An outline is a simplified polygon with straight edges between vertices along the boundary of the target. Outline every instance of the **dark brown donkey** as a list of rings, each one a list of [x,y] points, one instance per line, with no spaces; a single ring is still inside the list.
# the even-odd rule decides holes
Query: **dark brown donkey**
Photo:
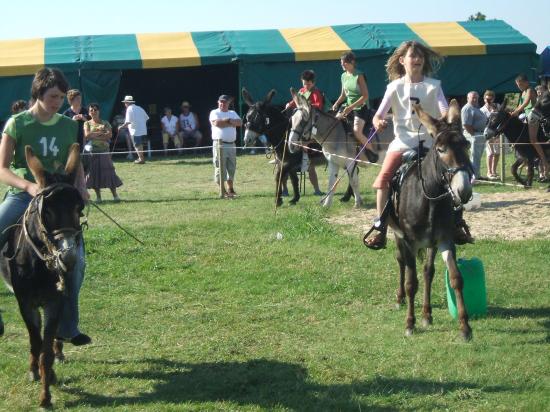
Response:
[[[407,300],[406,336],[412,335],[415,325],[414,301],[418,286],[416,258],[421,250],[426,249],[426,262],[424,268],[424,287],[423,322],[425,326],[432,323],[431,286],[434,274],[434,262],[437,249],[441,250],[444,261],[449,271],[451,284],[455,291],[462,337],[466,340],[470,339],[472,334],[463,300],[463,280],[456,263],[456,249],[453,240],[455,225],[455,210],[460,208],[471,198],[472,190],[470,181],[471,169],[468,152],[469,143],[463,135],[460,119],[460,110],[457,102],[452,100],[446,118],[436,120],[421,109],[420,105],[415,105],[415,109],[422,124],[430,133],[433,139],[433,145],[423,160],[412,167],[406,172],[399,190],[394,194],[389,223],[395,233],[397,248],[397,258],[400,270],[400,283],[398,293],[398,302],[402,303],[406,291]]]
[[[15,294],[22,317],[27,327],[30,341],[30,370],[29,375],[32,380],[41,380],[40,407],[51,407],[50,384],[55,384],[56,378],[53,368],[54,356],[54,341],[63,307],[62,297],[65,292],[65,279],[71,274],[77,260],[77,244],[81,232],[80,218],[84,205],[83,199],[74,184],[80,162],[79,145],[73,143],[65,169],[65,174],[51,174],[44,170],[40,160],[34,155],[30,146],[25,147],[26,161],[40,189],[39,194],[33,198],[20,222],[10,230],[8,240],[0,257],[0,269],[7,285]],[[39,307],[43,309],[44,317],[44,328],[42,336]],[[62,357],[62,352],[55,355]]]

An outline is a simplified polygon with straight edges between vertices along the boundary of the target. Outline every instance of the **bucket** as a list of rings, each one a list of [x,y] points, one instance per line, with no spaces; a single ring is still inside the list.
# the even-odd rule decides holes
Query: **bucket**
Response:
[[[482,261],[476,257],[471,259],[458,259],[457,264],[463,279],[463,294],[466,310],[469,318],[484,317],[487,313],[487,296],[485,280],[485,274]],[[448,270],[446,270],[445,275],[448,308],[449,312],[453,319],[458,319],[458,312],[456,302],[456,298],[453,287],[451,287]]]

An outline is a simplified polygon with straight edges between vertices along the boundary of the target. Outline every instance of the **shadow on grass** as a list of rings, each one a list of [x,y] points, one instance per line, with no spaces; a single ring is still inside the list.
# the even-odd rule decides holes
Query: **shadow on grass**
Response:
[[[346,384],[321,385],[310,382],[307,371],[303,366],[296,364],[260,359],[243,362],[228,362],[192,364],[176,362],[164,359],[148,359],[138,362],[111,362],[114,368],[124,367],[125,371],[114,371],[105,375],[107,380],[113,380],[113,386],[118,385],[114,381],[122,379],[132,382],[136,380],[153,381],[149,391],[129,396],[107,396],[89,393],[79,388],[71,388],[75,382],[66,381],[60,389],[78,397],[75,401],[66,403],[66,407],[86,405],[92,408],[111,406],[138,405],[146,406],[162,403],[172,404],[210,402],[227,402],[270,409],[283,407],[293,410],[375,410],[387,411],[406,410],[403,406],[395,407],[382,407],[375,405],[369,405],[356,398],[360,396],[397,396],[401,399],[415,395],[440,395],[457,391],[474,391],[491,393],[513,391],[512,387],[496,386],[482,387],[474,384],[459,382],[445,382],[411,379],[377,377],[369,381]],[[130,370],[134,365],[140,369],[135,371]]]
[[[505,308],[493,306],[489,306],[488,309],[489,317],[506,319],[527,317],[533,319],[543,319],[539,322],[546,330],[546,337],[537,343],[541,343],[550,344],[550,307],[524,308],[520,307],[510,308]]]

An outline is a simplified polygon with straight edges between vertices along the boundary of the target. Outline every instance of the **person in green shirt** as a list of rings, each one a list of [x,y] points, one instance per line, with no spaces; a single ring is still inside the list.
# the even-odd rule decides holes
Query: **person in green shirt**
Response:
[[[345,102],[344,107],[337,116],[343,118],[349,115],[353,115],[353,130],[356,140],[367,149],[368,160],[376,162],[378,157],[375,152],[373,144],[368,142],[367,138],[363,132],[366,122],[370,123],[371,119],[368,104],[369,94],[365,74],[356,67],[356,58],[353,52],[345,52],[341,57],[341,66],[344,71],[341,76],[341,81],[342,87],[340,95],[332,107],[332,110],[337,111],[340,105]]]
[[[3,132],[0,147],[0,182],[10,187],[0,207],[0,250],[8,239],[4,229],[17,223],[25,211],[33,197],[37,195],[40,189],[27,166],[24,152],[26,145],[30,145],[33,151],[47,171],[53,173],[62,171],[67,161],[71,145],[77,141],[78,127],[75,121],[58,113],[63,104],[69,85],[62,72],[56,69],[44,68],[36,72],[31,88],[31,96],[34,102],[30,108],[11,117],[7,122]],[[78,298],[84,275],[85,264],[84,239],[79,242],[79,255],[74,270],[70,277],[71,282],[67,282],[67,293],[64,297],[64,307],[58,330],[58,338],[69,341],[75,345],[83,345],[91,342],[91,338],[79,330]],[[80,166],[76,184],[85,202],[89,197],[85,186],[83,172]]]

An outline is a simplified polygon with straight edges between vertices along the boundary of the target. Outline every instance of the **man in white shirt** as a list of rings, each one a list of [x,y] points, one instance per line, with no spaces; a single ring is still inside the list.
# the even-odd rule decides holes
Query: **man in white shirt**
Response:
[[[172,140],[175,148],[179,149],[177,154],[181,154],[181,147],[182,147],[178,132],[179,130],[179,122],[176,116],[172,116],[172,109],[169,107],[164,107],[164,115],[161,119],[162,135],[164,150],[164,154],[166,157],[169,141]]]
[[[226,95],[221,95],[218,100],[218,108],[211,111],[209,118],[211,124],[213,145],[213,159],[215,171],[214,179],[219,184],[220,175],[223,176],[222,180],[227,182],[227,191],[224,183],[223,187],[223,193],[224,197],[232,198],[236,196],[233,184],[236,167],[236,149],[235,144],[237,136],[236,131],[236,127],[241,127],[242,121],[238,114],[234,111],[229,109],[231,98]],[[220,160],[218,156],[222,156],[222,161],[225,170],[220,171]]]
[[[122,128],[127,127],[130,133],[138,158],[134,163],[139,164],[144,164],[145,162],[143,148],[143,144],[147,137],[147,123],[149,117],[142,107],[135,105],[135,101],[131,95],[127,95],[122,102],[125,104],[126,108],[125,122],[119,127],[119,131]]]

